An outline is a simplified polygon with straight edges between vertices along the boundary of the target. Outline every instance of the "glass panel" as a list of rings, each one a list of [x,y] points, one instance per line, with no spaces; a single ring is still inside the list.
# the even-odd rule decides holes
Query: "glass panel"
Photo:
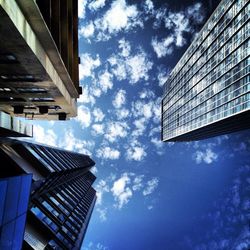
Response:
[[[18,250],[22,249],[22,245],[24,233],[25,228],[26,214],[21,215],[23,216],[18,217],[18,219],[16,221],[15,230],[14,234],[12,250]]]
[[[4,211],[4,207],[6,195],[7,185],[7,181],[1,181],[0,184],[0,227],[2,224],[2,219]]]
[[[17,216],[17,208],[18,204],[20,187],[21,183],[21,178],[19,177],[13,177],[8,180],[7,194],[6,199],[5,208],[5,212],[3,220],[3,224],[13,219]]]

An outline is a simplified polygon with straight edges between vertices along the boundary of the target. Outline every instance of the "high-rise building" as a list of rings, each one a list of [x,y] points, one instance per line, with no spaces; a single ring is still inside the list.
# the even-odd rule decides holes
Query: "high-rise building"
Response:
[[[184,141],[197,140],[219,135],[233,132],[243,129],[250,128],[250,52],[250,24],[249,20],[250,4],[249,0],[222,0],[216,9],[175,67],[171,73],[164,86],[164,94],[162,102],[162,141]]]
[[[10,192],[6,197],[13,196],[13,201],[7,206],[1,206],[3,201],[0,202],[0,215],[5,214],[5,218],[9,218],[10,211],[19,211],[17,205],[21,198],[21,186],[19,178],[28,175],[31,181],[30,173],[32,177],[31,193],[29,199],[29,204],[22,249],[80,249],[94,206],[96,198],[96,191],[91,187],[96,178],[89,170],[93,167],[95,163],[89,156],[55,148],[11,139],[2,139],[0,142],[1,177],[8,177],[16,181],[18,180],[19,185],[13,185],[9,188]],[[27,195],[30,191],[28,184],[26,187],[26,195],[22,203],[22,208],[27,206]],[[20,214],[26,216],[25,209],[21,210]],[[12,235],[15,235],[15,228],[12,224]],[[13,218],[18,219],[18,214],[14,212]],[[1,179],[0,186],[2,189],[2,183],[6,179]],[[5,248],[3,249],[21,249],[20,248]],[[22,228],[20,224],[19,229],[22,234]],[[0,231],[2,224],[0,216]],[[0,244],[2,243],[2,239],[0,235]],[[22,224],[24,230],[24,224],[22,219]],[[9,221],[5,219],[6,223]]]
[[[79,62],[78,51],[78,0],[12,0],[4,1],[0,0],[0,35],[1,39],[0,52],[0,110],[12,115],[25,117],[31,119],[64,120],[76,116],[77,112],[76,100],[81,92],[81,88],[79,85],[78,66]]]

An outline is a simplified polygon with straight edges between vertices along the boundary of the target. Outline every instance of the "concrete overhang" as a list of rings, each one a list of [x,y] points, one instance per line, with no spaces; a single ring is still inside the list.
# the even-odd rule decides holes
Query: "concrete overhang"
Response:
[[[20,116],[32,119],[58,120],[62,117],[66,119],[77,115],[76,99],[79,95],[65,67],[55,44],[34,0],[26,1],[16,0],[0,0],[0,34],[1,38],[0,53],[0,110],[16,116]],[[35,90],[37,92],[23,92],[23,89]],[[15,112],[15,109],[24,108],[23,112]],[[38,90],[45,90],[39,92]]]

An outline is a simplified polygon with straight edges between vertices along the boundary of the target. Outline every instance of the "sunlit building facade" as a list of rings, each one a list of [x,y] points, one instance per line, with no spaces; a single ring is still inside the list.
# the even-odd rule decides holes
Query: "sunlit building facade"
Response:
[[[250,2],[246,0],[222,0],[221,2],[175,67],[171,73],[164,86],[164,94],[162,102],[162,141],[184,141],[197,140],[232,132],[243,129],[250,128],[250,57],[250,24],[249,20],[250,6]]]
[[[5,249],[33,249],[37,250],[48,249],[80,249],[86,232],[96,199],[96,191],[91,187],[96,177],[89,171],[95,164],[89,156],[64,150],[36,144],[9,139],[0,139],[0,151],[1,171],[5,176],[0,175],[0,186],[1,190],[5,190],[3,184],[6,183],[6,175],[16,181],[18,185],[12,181],[12,186],[9,185],[9,193],[1,192],[1,197],[9,197],[8,203],[1,199],[0,204],[0,216],[7,219],[0,220],[0,229],[5,233],[0,236],[0,244],[16,244],[14,237],[10,242],[10,237],[6,231],[18,239],[19,247],[15,248],[2,248]],[[26,176],[30,182],[25,191],[21,192],[21,181],[15,176]],[[6,229],[3,227],[9,222],[8,218],[13,218],[17,220],[19,210],[23,220],[18,224],[13,223]],[[15,225],[19,225],[20,234],[15,233]],[[20,193],[24,192],[22,202],[20,200]],[[17,204],[22,204],[20,210]],[[23,239],[20,246],[20,237]],[[7,205],[2,204],[4,201]],[[25,222],[26,214],[27,218]]]

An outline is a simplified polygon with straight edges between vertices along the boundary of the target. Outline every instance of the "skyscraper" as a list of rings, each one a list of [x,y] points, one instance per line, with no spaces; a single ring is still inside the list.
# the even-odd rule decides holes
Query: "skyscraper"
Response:
[[[19,0],[9,0],[7,1],[0,1],[0,35],[1,39],[0,52],[0,110],[12,115],[25,117],[31,119],[64,120],[77,115],[77,111],[76,100],[81,93],[81,88],[79,85],[78,66],[79,62],[78,51],[78,0],[31,0],[27,1]]]
[[[2,163],[1,172],[6,176],[14,178],[27,174],[32,174],[32,179],[31,192],[24,236],[23,249],[80,249],[90,218],[96,199],[96,191],[91,187],[96,177],[89,171],[95,163],[89,156],[68,151],[31,143],[8,139],[2,139],[0,142],[0,159]],[[16,203],[14,203],[12,210],[6,211],[5,206],[0,208],[1,214],[7,214],[13,210],[17,210]],[[12,192],[17,198],[20,190],[12,186]],[[27,200],[27,194],[25,199]]]
[[[249,1],[245,0],[234,1],[232,0],[222,0],[221,2],[175,67],[171,73],[164,86],[164,94],[162,102],[162,141],[184,141],[197,140],[245,129],[250,127],[250,51],[250,25],[249,21],[250,5]]]

